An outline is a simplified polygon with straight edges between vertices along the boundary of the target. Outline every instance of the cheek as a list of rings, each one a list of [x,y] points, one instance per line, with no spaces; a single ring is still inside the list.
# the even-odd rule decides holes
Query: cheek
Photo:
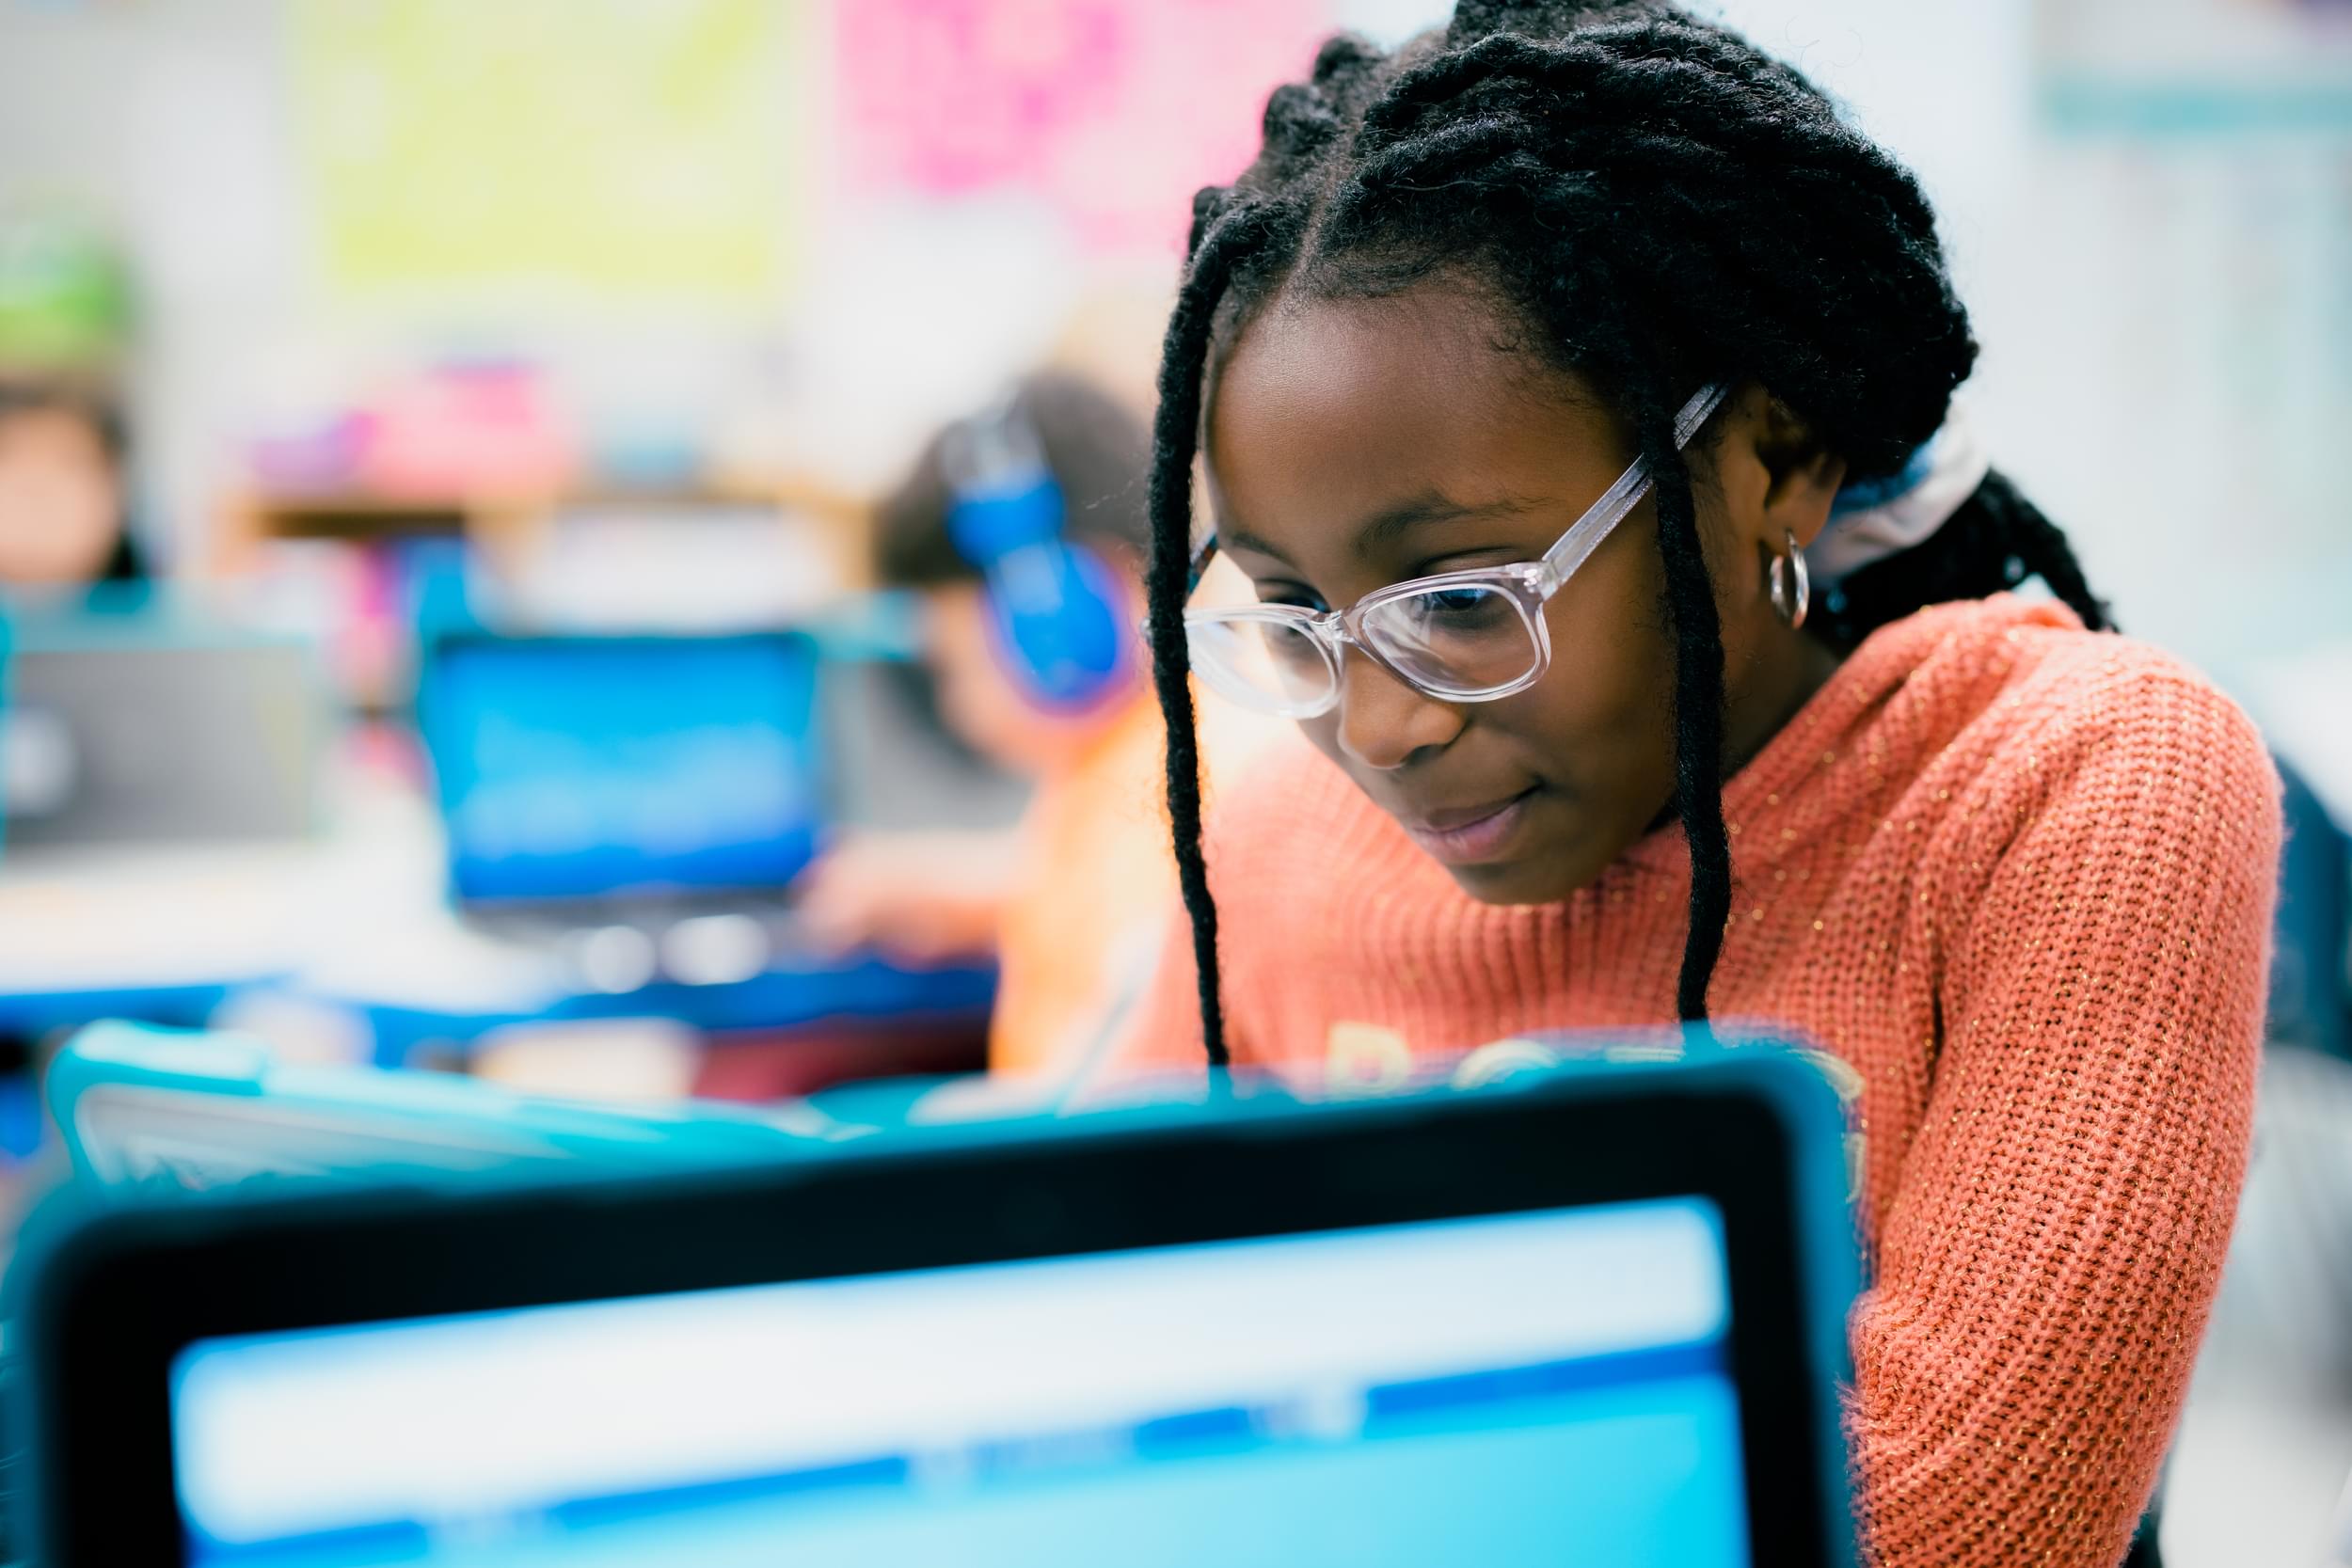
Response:
[[[974,617],[943,616],[934,622],[930,657],[943,719],[967,744],[1001,767],[1031,776],[1051,772],[1060,765],[1071,744],[1067,727],[1034,705],[1005,664],[983,620]]]
[[[1353,760],[1344,753],[1339,742],[1339,719],[1336,711],[1318,718],[1296,721],[1299,732],[1327,758],[1354,777],[1355,771]]]
[[[1673,740],[1673,643],[1661,599],[1662,575],[1640,531],[1630,525],[1578,574],[1548,609],[1553,657],[1546,678],[1522,698],[1498,705],[1515,711],[1502,717],[1535,738],[1557,783],[1599,815],[1647,821],[1671,784]]]
[[[1539,684],[1518,696],[1465,707],[1467,726],[1453,747],[1459,768],[1502,779],[1533,771],[1567,800],[1593,831],[1610,834],[1629,821],[1634,836],[1652,819],[1671,792],[1673,762],[1673,639],[1664,620],[1661,573],[1644,531],[1632,523],[1591,560],[1546,608],[1552,657]],[[1340,741],[1340,714],[1336,711],[1298,724],[1312,745],[1346,770],[1356,770]]]
[[[927,630],[927,661],[933,677],[943,716],[969,743],[992,751],[1001,738],[1014,696],[991,650],[976,594],[942,594],[930,607]]]
[[[112,482],[102,473],[74,466],[24,462],[0,467],[0,575],[20,575],[37,578],[94,576],[114,546],[119,498]]]
[[[985,648],[937,650],[931,660],[942,713],[948,723],[971,745],[1001,759],[1019,749],[1023,713],[1019,696]]]

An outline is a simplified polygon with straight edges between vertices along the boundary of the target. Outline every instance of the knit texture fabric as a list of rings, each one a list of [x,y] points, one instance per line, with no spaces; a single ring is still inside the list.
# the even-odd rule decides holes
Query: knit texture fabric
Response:
[[[2247,1155],[2280,831],[2278,776],[2249,720],[2201,678],[2152,647],[2085,630],[2063,608],[2004,596],[1931,608],[1873,635],[1724,790],[1737,895],[1709,1003],[1713,1017],[1791,1026],[1851,1068],[1858,1210],[1870,1281],[1851,1323],[1856,1382],[1848,1398],[1864,1550],[1882,1568],[2114,1568],[2149,1497],[2217,1287]],[[1545,1028],[1626,1029],[1671,1021],[1691,875],[1678,828],[1655,832],[1565,904],[1503,909],[1478,904],[1325,759],[1296,743],[1227,797],[1209,832],[1234,1061],[1345,1081]],[[1175,933],[1120,1057],[1128,1069],[1198,1068],[1201,1058],[1189,953]]]

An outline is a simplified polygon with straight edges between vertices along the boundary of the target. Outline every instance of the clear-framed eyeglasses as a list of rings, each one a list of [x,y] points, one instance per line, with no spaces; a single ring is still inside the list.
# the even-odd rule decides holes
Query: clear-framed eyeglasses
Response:
[[[1187,610],[1184,624],[1191,666],[1214,691],[1245,706],[1282,717],[1311,719],[1330,711],[1339,703],[1345,649],[1353,645],[1412,688],[1440,702],[1464,703],[1498,700],[1531,687],[1547,672],[1551,651],[1544,607],[1649,491],[1650,478],[1639,459],[1537,561],[1454,572],[1402,582],[1375,591],[1343,610],[1318,611],[1289,604]],[[1712,384],[1693,395],[1676,417],[1676,448],[1684,448],[1725,397],[1727,388]],[[1192,562],[1195,586],[1216,548],[1212,538]]]

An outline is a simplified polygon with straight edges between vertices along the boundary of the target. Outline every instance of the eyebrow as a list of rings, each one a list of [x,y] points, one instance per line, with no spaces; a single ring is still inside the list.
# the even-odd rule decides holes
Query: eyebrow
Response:
[[[1415,528],[1440,523],[1496,517],[1518,516],[1535,509],[1538,503],[1523,498],[1505,497],[1474,505],[1462,504],[1437,493],[1429,493],[1377,513],[1364,523],[1356,541],[1359,553],[1367,555],[1396,541],[1398,536]]]
[[[1363,521],[1354,544],[1359,556],[1371,556],[1412,529],[1439,523],[1520,515],[1540,508],[1541,502],[1525,498],[1504,497],[1473,505],[1458,502],[1433,491],[1382,510]],[[1249,550],[1288,565],[1294,564],[1285,552],[1269,541],[1246,529],[1221,530],[1223,548]]]

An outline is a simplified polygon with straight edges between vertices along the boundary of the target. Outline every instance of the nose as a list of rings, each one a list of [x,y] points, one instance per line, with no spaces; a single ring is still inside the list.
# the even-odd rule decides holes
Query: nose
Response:
[[[1383,771],[1398,769],[1422,752],[1445,747],[1460,733],[1465,724],[1458,707],[1429,698],[1359,649],[1349,648],[1343,664],[1339,707],[1338,740],[1343,752],[1367,767]]]

